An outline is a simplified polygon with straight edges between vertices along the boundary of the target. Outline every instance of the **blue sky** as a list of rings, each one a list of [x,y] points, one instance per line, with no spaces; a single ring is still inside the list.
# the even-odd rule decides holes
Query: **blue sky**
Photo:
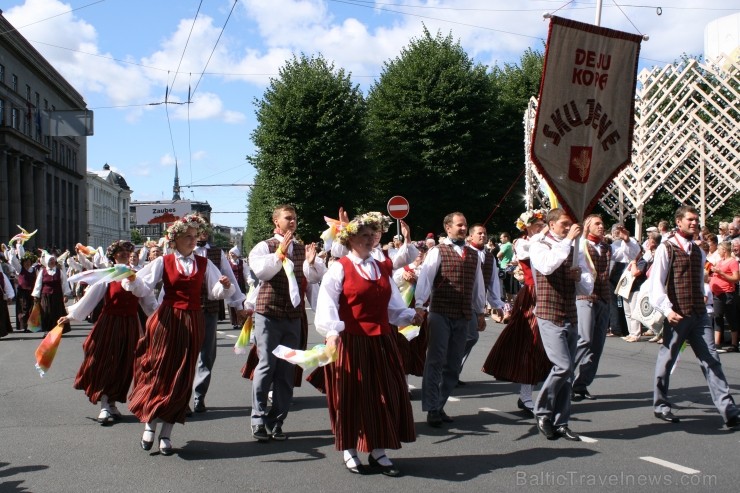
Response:
[[[254,99],[261,97],[270,79],[293,53],[320,54],[351,73],[354,81],[366,91],[381,73],[383,63],[398,56],[411,39],[422,34],[422,22],[432,32],[452,33],[475,61],[489,66],[517,62],[526,47],[542,50],[549,23],[541,17],[546,10],[571,19],[594,23],[596,0],[423,0],[237,0],[122,0],[30,0],[3,2],[3,14],[85,98],[89,108],[95,111],[95,136],[88,138],[88,168],[99,170],[106,163],[126,178],[136,200],[171,200],[175,161],[179,168],[181,185],[251,183],[256,172],[244,159],[255,152],[250,136],[255,126]],[[650,40],[642,44],[640,66],[668,64],[685,53],[702,54],[705,25],[711,20],[740,11],[740,0],[672,0],[668,2],[631,1],[619,9],[612,0],[603,0],[602,26],[649,35]],[[246,187],[183,187],[182,198],[209,202],[213,208],[213,223],[242,227],[246,221]],[[169,101],[186,102],[189,85],[193,91],[191,105],[162,105],[169,86]],[[664,2],[659,16],[656,6]],[[328,212],[339,204],[328,204]]]

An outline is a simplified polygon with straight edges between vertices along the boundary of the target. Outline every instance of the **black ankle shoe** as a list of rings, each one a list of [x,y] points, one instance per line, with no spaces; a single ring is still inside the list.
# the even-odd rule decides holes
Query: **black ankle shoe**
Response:
[[[374,468],[380,469],[382,474],[391,477],[397,477],[401,476],[401,472],[396,466],[392,464],[388,466],[381,465],[371,454],[368,460],[370,466]],[[384,457],[388,458],[384,455],[378,459],[382,459]]]
[[[160,442],[159,447],[160,454],[164,456],[168,456],[172,455],[173,451],[173,449],[170,442],[167,446],[167,443],[163,448],[162,444],[162,440],[167,440],[168,442],[170,441],[169,437],[165,437],[161,436],[159,438]]]
[[[356,455],[345,460],[345,467],[350,473],[364,475],[366,470],[359,460],[359,459]],[[353,466],[350,466],[349,463],[351,459],[355,459],[357,465]]]
[[[525,403],[519,398],[517,402],[517,407],[521,410],[525,412],[529,417],[534,417],[534,413],[533,408],[531,408],[527,407]]]
[[[147,451],[151,450],[152,446],[153,446],[154,432],[150,432],[152,433],[152,440],[150,441],[145,441],[142,436],[142,438],[140,442],[140,445],[143,450]]]

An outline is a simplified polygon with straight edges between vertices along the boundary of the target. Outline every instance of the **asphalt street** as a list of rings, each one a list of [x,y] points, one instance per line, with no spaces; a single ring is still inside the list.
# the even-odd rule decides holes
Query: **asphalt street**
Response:
[[[249,418],[252,385],[239,374],[246,357],[232,353],[238,332],[225,323],[219,324],[218,353],[205,413],[196,415],[184,425],[176,425],[172,437],[175,454],[168,457],[138,447],[143,427],[123,406],[124,420],[106,428],[95,422],[99,409],[71,386],[82,359],[82,345],[91,325],[78,323],[63,339],[52,367],[43,379],[34,368],[34,352],[43,335],[14,333],[0,340],[0,492],[288,492],[401,491],[406,492],[523,491],[665,491],[679,486],[684,491],[737,492],[740,479],[737,456],[740,433],[726,430],[709,397],[703,375],[690,349],[683,353],[671,380],[671,394],[680,424],[665,423],[654,418],[651,407],[653,371],[658,345],[650,343],[629,343],[609,337],[597,379],[589,390],[598,400],[574,403],[570,428],[586,437],[584,442],[548,441],[538,433],[533,420],[516,409],[518,385],[495,381],[479,369],[503,326],[489,322],[463,371],[464,386],[457,389],[446,410],[456,421],[440,429],[428,427],[419,399],[420,378],[412,377],[417,441],[388,454],[405,475],[394,479],[377,474],[358,477],[347,472],[334,446],[324,397],[308,384],[296,388],[294,402],[283,429],[290,436],[286,442],[257,443],[251,438]],[[740,353],[720,355],[726,376],[737,394],[740,383]],[[309,345],[321,342],[312,325],[309,330]]]

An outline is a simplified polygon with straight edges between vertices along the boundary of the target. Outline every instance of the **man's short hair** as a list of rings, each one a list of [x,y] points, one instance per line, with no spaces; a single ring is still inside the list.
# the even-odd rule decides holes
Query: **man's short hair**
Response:
[[[548,226],[550,222],[556,222],[564,215],[570,217],[566,211],[562,208],[556,208],[549,211],[546,217],[546,221],[545,221]]]
[[[289,204],[281,204],[276,207],[273,211],[272,217],[273,221],[277,219],[278,219],[279,216],[281,212],[286,211],[291,212],[295,215],[297,216],[296,210],[295,207]]]
[[[451,225],[455,216],[460,216],[464,217],[464,214],[461,212],[453,212],[446,215],[443,220],[443,225],[446,229],[446,226]]]
[[[695,207],[687,205],[683,205],[677,209],[674,216],[677,221],[683,218],[686,214],[690,213],[698,215],[698,211]]]
[[[469,232],[472,232],[474,228],[480,227],[484,229],[484,231],[487,231],[485,225],[484,225],[481,223],[474,223],[474,224],[469,226],[468,229]]]

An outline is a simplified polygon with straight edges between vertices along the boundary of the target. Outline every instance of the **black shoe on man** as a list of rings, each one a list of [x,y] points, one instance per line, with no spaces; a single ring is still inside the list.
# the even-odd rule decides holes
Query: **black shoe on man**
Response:
[[[252,425],[252,435],[257,441],[262,442],[267,442],[270,440],[270,436],[268,433],[264,424],[257,425]]]
[[[547,417],[537,417],[537,427],[540,432],[549,440],[556,440],[558,437],[552,423],[551,419]]]

